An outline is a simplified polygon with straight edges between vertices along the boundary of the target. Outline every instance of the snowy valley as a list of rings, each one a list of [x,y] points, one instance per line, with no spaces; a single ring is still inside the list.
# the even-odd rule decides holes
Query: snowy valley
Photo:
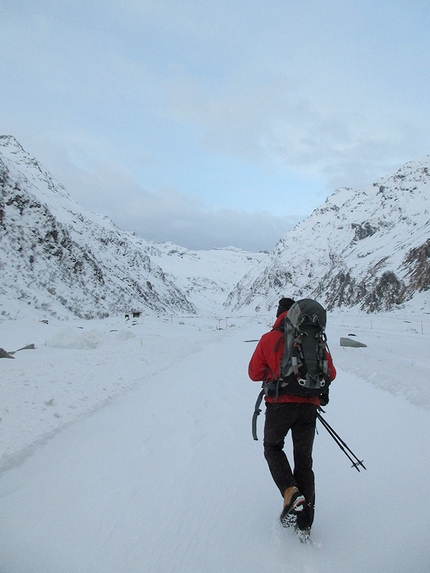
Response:
[[[361,191],[337,190],[324,205],[282,238],[272,253],[247,253],[233,248],[194,252],[172,244],[158,245],[118,229],[110,220],[83,210],[34,158],[30,157],[12,137],[0,137],[0,346],[10,357],[0,359],[0,573],[222,573],[228,569],[238,573],[428,573],[430,563],[427,528],[430,505],[428,486],[430,435],[430,342],[428,172],[430,157],[409,163],[397,173]],[[337,371],[325,417],[368,468],[358,473],[320,425],[314,450],[317,496],[312,545],[302,546],[292,532],[279,526],[281,498],[272,482],[262,452],[263,414],[258,421],[259,442],[251,438],[251,419],[259,387],[247,378],[247,364],[258,340],[271,326],[279,296],[316,296],[329,307],[327,336]],[[340,347],[340,337],[353,337],[367,346],[359,348]],[[125,318],[125,311],[140,311],[140,316]]]
[[[239,320],[226,329],[218,330],[212,321],[200,319],[173,320],[141,317],[133,324],[122,319],[51,321],[48,325],[29,320],[1,321],[0,339],[10,351],[32,340],[37,348],[16,352],[15,359],[1,359],[1,384],[0,563],[1,573],[201,573],[221,573],[229,568],[238,573],[363,573],[427,573],[430,562],[427,529],[430,501],[428,486],[430,431],[429,357],[430,319],[419,320],[408,316],[329,313],[328,340],[338,371],[325,417],[367,467],[358,473],[319,423],[314,452],[317,494],[316,517],[312,533],[313,545],[303,547],[293,533],[278,525],[282,499],[271,480],[262,452],[263,414],[258,421],[258,443],[251,438],[251,418],[259,387],[247,378],[247,364],[257,339],[267,330],[267,323],[257,318]],[[353,334],[368,348],[340,348],[338,337]]]
[[[0,314],[6,317],[29,316],[67,318],[100,318],[135,311],[148,315],[213,315],[267,313],[281,296],[316,298],[329,308],[356,308],[371,313],[407,306],[417,294],[427,292],[430,286],[430,217],[429,212],[430,156],[410,162],[395,173],[361,190],[339,189],[327,198],[326,203],[282,237],[271,253],[248,253],[232,247],[207,251],[191,251],[172,243],[157,244],[121,230],[106,217],[89,212],[78,205],[40,163],[29,155],[12,136],[0,136],[0,268],[2,275],[0,290]],[[427,312],[428,308],[425,303],[420,311]]]

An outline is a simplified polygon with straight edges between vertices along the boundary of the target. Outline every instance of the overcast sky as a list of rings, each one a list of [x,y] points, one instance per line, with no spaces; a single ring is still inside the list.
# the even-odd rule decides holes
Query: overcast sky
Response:
[[[309,215],[340,185],[359,189],[392,172],[406,162],[430,153],[430,1],[422,0],[116,0],[0,0],[0,72],[0,133],[14,135],[25,149],[39,160],[82,206],[109,216],[120,227],[157,242],[169,240],[194,250],[232,245],[252,251],[272,249],[293,224]]]

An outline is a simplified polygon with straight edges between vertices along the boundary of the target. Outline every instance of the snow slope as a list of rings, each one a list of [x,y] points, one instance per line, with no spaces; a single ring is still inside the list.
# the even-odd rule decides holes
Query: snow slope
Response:
[[[325,417],[363,460],[368,470],[357,473],[322,427],[315,441],[315,467],[317,482],[317,507],[312,546],[301,546],[292,532],[282,529],[276,521],[282,501],[272,481],[262,454],[263,414],[259,421],[259,443],[251,438],[251,417],[259,386],[248,381],[246,370],[255,342],[267,328],[269,316],[238,320],[226,330],[218,330],[211,321],[193,318],[179,322],[146,318],[130,324],[117,317],[98,321],[73,321],[44,324],[27,321],[0,321],[0,345],[10,351],[34,342],[37,349],[17,351],[14,359],[0,359],[2,402],[0,416],[2,459],[0,478],[0,572],[5,573],[220,573],[224,571],[290,573],[423,573],[429,571],[428,518],[430,507],[428,491],[430,421],[429,369],[430,318],[395,314],[364,315],[330,314],[328,332],[331,349],[338,371]],[[355,334],[368,348],[340,348],[339,337]]]
[[[294,298],[311,297],[321,301],[327,308],[354,307],[370,312],[389,310],[408,302],[419,293],[429,291],[430,283],[430,155],[406,164],[394,174],[358,191],[342,188],[328,197],[324,204],[290,231],[280,240],[267,261],[248,272],[229,295],[225,305],[235,310],[250,307],[256,312],[270,308],[279,298],[287,293]]]
[[[200,251],[192,251],[171,243],[155,244],[150,251],[151,259],[167,273],[174,278],[174,282],[186,295],[188,300],[193,304],[200,314],[217,316],[228,294],[246,273],[257,264],[268,260],[269,255],[265,252],[252,253],[233,247]]]
[[[168,314],[187,315],[200,313],[215,314],[239,279],[257,262],[267,259],[266,253],[249,253],[233,247],[208,251],[191,251],[170,243],[156,244],[121,230],[106,217],[92,213],[77,204],[39,162],[28,154],[13,137],[0,135],[0,270],[2,278],[0,285],[0,315],[9,318],[38,316],[45,319],[53,317],[65,319],[75,316],[83,318],[99,318],[133,310],[152,315]]]

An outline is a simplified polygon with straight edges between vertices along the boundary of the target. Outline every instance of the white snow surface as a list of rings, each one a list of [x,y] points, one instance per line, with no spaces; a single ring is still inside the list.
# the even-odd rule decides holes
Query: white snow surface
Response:
[[[218,573],[232,571],[239,573],[381,573],[429,572],[430,548],[428,543],[430,416],[429,369],[430,318],[396,314],[354,315],[347,313],[329,315],[328,336],[338,375],[332,386],[325,417],[368,468],[358,473],[321,425],[314,446],[317,499],[312,545],[301,545],[292,531],[281,528],[277,520],[283,502],[270,476],[262,451],[263,413],[258,420],[259,442],[252,441],[251,418],[259,386],[247,378],[247,365],[258,338],[267,330],[273,316],[240,318],[219,329],[220,322],[201,318],[174,320],[147,318],[126,322],[121,316],[98,321],[37,322],[28,320],[0,321],[0,345],[9,352],[33,343],[36,348],[17,351],[14,359],[1,358],[0,573]],[[353,335],[367,348],[340,348],[339,337]]]

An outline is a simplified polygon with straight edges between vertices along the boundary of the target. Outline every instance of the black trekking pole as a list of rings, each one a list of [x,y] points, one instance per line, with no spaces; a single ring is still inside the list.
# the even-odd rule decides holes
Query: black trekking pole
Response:
[[[359,466],[366,470],[368,469],[364,465],[363,460],[360,460],[335,431],[322,416],[318,410],[317,413],[317,417],[328,432],[340,448],[345,454],[351,462],[353,467],[360,472]],[[319,409],[325,413],[321,408]]]

